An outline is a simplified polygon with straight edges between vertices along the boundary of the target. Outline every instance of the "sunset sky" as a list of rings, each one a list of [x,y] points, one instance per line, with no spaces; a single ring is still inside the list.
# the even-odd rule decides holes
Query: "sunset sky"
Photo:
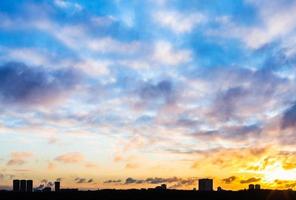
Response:
[[[262,188],[286,189],[296,189],[296,0],[84,0],[0,0],[0,188],[10,188],[13,179],[34,179],[34,187],[50,186],[52,181],[61,180],[61,187],[76,187],[82,189],[113,188],[149,188],[164,183],[170,188],[191,189],[197,187],[197,178],[214,178],[214,187],[237,190],[247,188],[249,183],[260,184]]]

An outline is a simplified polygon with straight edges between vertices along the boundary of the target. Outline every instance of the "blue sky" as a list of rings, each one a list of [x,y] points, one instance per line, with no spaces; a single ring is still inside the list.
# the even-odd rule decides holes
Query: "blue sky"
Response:
[[[0,1],[0,148],[1,185],[6,188],[13,178],[34,178],[36,186],[61,178],[64,185],[85,188],[109,188],[151,187],[158,183],[167,183],[174,188],[194,188],[199,177],[210,177],[215,179],[215,184],[231,189],[245,188],[249,182],[259,182],[266,188],[292,188],[296,186],[292,180],[296,178],[295,147],[296,108],[295,103],[296,24],[295,20],[296,4],[294,0],[226,0],[220,1],[184,0],[109,0],[79,1],[61,0],[45,1]]]

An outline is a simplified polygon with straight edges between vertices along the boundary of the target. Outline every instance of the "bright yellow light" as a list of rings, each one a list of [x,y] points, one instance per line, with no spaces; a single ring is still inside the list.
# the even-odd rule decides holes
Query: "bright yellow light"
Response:
[[[296,171],[294,170],[287,170],[283,169],[280,163],[275,163],[274,165],[270,166],[267,167],[262,173],[264,176],[264,180],[267,182],[273,182],[276,180],[295,180],[296,178]]]

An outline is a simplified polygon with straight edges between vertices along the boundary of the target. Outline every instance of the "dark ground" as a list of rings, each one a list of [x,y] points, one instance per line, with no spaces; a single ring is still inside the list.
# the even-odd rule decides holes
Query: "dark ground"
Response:
[[[152,200],[163,199],[198,200],[296,200],[296,192],[292,191],[273,191],[269,190],[253,191],[242,191],[232,192],[228,191],[212,192],[185,191],[175,190],[166,190],[162,191],[150,190],[99,190],[101,191],[81,192],[50,192],[48,193],[44,192],[24,193],[4,192],[0,192],[0,200],[16,199],[23,200],[21,199],[40,200],[53,200],[57,199],[59,200],[63,199],[68,200],[74,199],[81,200],[79,199],[88,200],[127,200],[127,199],[131,200],[135,199],[138,200]]]

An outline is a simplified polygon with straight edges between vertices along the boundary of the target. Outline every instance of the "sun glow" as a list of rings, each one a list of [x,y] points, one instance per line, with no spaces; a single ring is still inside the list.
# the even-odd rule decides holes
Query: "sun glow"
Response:
[[[294,170],[286,170],[282,167],[281,163],[275,163],[274,165],[268,166],[266,168],[262,173],[264,176],[264,181],[269,182],[273,182],[276,180],[295,180],[296,178],[296,171]]]

